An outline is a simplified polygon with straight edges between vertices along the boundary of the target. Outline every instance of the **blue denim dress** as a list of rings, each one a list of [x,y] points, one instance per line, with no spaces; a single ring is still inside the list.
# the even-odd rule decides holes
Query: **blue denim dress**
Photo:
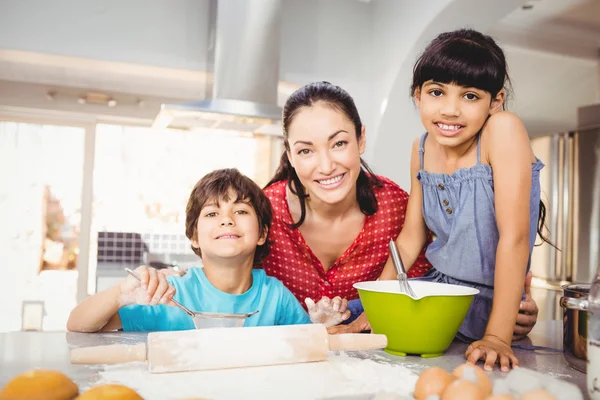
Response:
[[[480,163],[480,136],[477,145],[477,164],[470,168],[460,168],[450,175],[428,172],[423,168],[424,146],[427,132],[421,138],[419,151],[420,157],[420,169],[417,176],[422,186],[423,200],[422,210],[426,225],[434,234],[436,238],[427,248],[426,256],[433,267],[425,276],[417,279],[427,281],[454,284],[473,287],[479,290],[456,337],[468,342],[483,338],[491,311],[494,288],[494,276],[496,253],[499,237],[495,211],[494,184],[491,166]],[[532,165],[532,181],[530,197],[530,232],[529,236],[530,256],[535,242],[539,212],[540,192],[539,174],[544,165],[538,158]],[[358,304],[352,304],[350,308],[353,313],[360,311]]]

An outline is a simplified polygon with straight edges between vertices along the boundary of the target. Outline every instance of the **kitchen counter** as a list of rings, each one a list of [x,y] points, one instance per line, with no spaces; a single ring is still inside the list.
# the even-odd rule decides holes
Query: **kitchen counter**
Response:
[[[69,361],[69,348],[113,344],[134,344],[145,341],[146,333],[125,333],[119,332],[92,334],[53,332],[12,332],[0,334],[0,387],[4,386],[13,376],[33,368],[53,369],[62,371],[77,383],[81,391],[99,382],[105,383],[126,373],[122,366],[95,366],[71,365]],[[262,367],[248,370],[242,375],[234,370],[219,371],[217,376],[215,371],[188,373],[183,374],[210,374],[215,380],[219,376],[232,383],[221,388],[218,397],[233,397],[237,395],[253,399],[252,393],[259,394],[266,384],[272,385],[265,380],[250,378],[239,382],[240,376],[244,378],[262,370],[271,369],[265,374],[272,377],[275,370],[279,375],[286,367],[290,374],[290,382],[295,382],[295,386],[285,386],[284,390],[289,390],[289,398],[311,398],[315,392],[307,390],[311,384],[324,386],[319,393],[326,394],[320,398],[341,398],[334,390],[327,390],[343,384],[336,376],[325,377],[317,382],[310,380],[310,368],[316,365],[327,366],[326,362],[288,366]],[[369,351],[335,354],[336,360],[373,360],[370,365],[388,365],[391,370],[401,372],[406,376],[410,371],[417,375],[424,369],[431,366],[438,366],[450,371],[465,361],[464,354],[466,347],[464,343],[454,342],[442,357],[426,359],[414,356],[404,357],[393,356],[381,351]],[[515,353],[523,366],[575,384],[585,393],[586,376],[569,366],[561,352],[515,349]],[[539,322],[528,338],[514,343],[521,345],[534,345],[562,349],[562,321]],[[167,379],[181,374],[171,374],[149,375],[141,363],[134,372],[146,375],[146,380]],[[346,393],[342,398],[360,399],[374,399],[376,389],[371,395],[364,394],[350,396]],[[323,369],[315,372],[318,376],[332,374],[329,370]],[[491,377],[501,377],[505,375],[496,368]],[[194,378],[185,380],[189,386],[194,384]],[[389,379],[389,375],[385,378],[375,374],[373,379]],[[411,398],[406,397],[384,397],[386,398]],[[364,375],[361,371],[361,379],[366,379]],[[325,395],[332,392],[333,396]],[[121,382],[128,384],[127,380]]]

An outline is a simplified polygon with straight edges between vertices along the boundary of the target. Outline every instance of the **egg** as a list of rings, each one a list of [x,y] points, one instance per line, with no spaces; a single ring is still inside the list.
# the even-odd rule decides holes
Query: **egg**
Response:
[[[143,398],[134,390],[126,386],[118,384],[104,384],[92,388],[81,394],[76,400],[143,400]]]
[[[509,394],[497,394],[499,395],[494,395],[486,398],[485,400],[515,400],[517,399],[513,396]]]
[[[485,396],[490,396],[492,393],[492,383],[486,372],[481,368],[477,366],[465,363],[459,366],[453,371],[453,375],[460,379],[464,379],[471,380],[477,383],[480,387],[482,391]]]
[[[424,400],[431,395],[441,395],[446,386],[456,379],[455,377],[446,371],[438,367],[433,367],[425,370],[420,374],[415,385],[414,396],[415,400]]]
[[[77,385],[68,377],[59,371],[49,370],[31,370],[16,376],[6,384],[0,392],[0,400],[23,399],[67,400],[73,399],[79,392]]]
[[[556,397],[551,394],[550,393],[543,389],[537,389],[528,392],[521,396],[521,400],[556,400]]]
[[[473,382],[466,380],[458,379],[449,384],[444,391],[441,396],[441,400],[484,400],[485,396],[482,391],[479,385]]]

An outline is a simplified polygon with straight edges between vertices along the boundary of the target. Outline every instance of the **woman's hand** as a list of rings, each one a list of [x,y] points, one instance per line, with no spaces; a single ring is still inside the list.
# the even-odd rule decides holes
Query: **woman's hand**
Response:
[[[476,364],[478,360],[485,360],[484,369],[491,372],[498,361],[500,363],[501,371],[506,372],[510,371],[511,363],[514,368],[520,364],[517,358],[514,354],[509,344],[494,336],[490,335],[486,335],[479,341],[477,341],[469,345],[465,354],[468,363]]]
[[[366,315],[364,312],[350,323],[346,325],[339,325],[328,328],[328,334],[354,333],[360,333],[364,331],[372,330]]]
[[[128,276],[121,284],[120,288],[121,292],[119,299],[120,306],[135,304],[146,305],[169,304],[175,293],[175,288],[169,284],[166,278],[166,274],[158,271],[154,268],[145,266],[140,266],[134,271],[140,276],[140,282],[132,276]]]
[[[339,324],[350,317],[350,312],[347,308],[348,302],[346,299],[342,299],[338,296],[334,297],[332,300],[324,296],[316,304],[312,299],[308,298],[305,299],[305,303],[307,307],[310,319],[314,323],[318,323],[323,324],[327,327],[335,326]]]
[[[531,287],[532,273],[530,270],[526,277],[524,289],[525,293],[525,300],[521,302],[513,334],[513,341],[518,340],[523,338],[532,330],[536,323],[539,310],[536,303],[531,294]]]

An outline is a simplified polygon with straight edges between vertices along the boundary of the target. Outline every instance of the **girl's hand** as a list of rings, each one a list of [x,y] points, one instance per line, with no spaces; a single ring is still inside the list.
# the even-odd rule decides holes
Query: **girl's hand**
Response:
[[[491,372],[498,360],[501,367],[501,371],[508,372],[512,364],[513,367],[518,367],[519,363],[510,346],[510,345],[495,336],[489,335],[485,335],[481,340],[470,344],[465,354],[468,363],[476,364],[479,359],[485,360],[484,369]]]
[[[323,296],[316,304],[312,299],[308,298],[305,299],[310,319],[314,323],[318,323],[323,324],[327,327],[335,326],[339,324],[350,317],[351,313],[347,309],[348,301],[337,296],[331,300],[327,297]]]
[[[175,288],[169,284],[164,273],[158,271],[154,268],[143,266],[139,266],[135,271],[140,277],[140,282],[132,276],[128,276],[121,284],[121,294],[119,301],[121,307],[127,305],[134,304],[147,305],[168,304],[171,300],[175,293]]]

